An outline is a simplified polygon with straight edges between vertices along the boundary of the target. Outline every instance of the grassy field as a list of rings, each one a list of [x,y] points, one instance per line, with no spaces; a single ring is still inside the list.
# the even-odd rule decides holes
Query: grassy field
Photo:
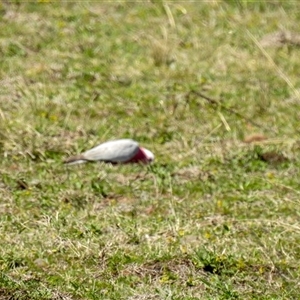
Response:
[[[51,3],[16,1],[0,3],[0,152],[1,156],[0,203],[0,300],[145,299],[299,299],[300,245],[299,119],[300,113],[299,6],[296,1],[264,1],[250,2],[238,1],[215,1],[73,2]],[[156,154],[156,161],[150,166],[133,165],[113,166],[100,163],[66,167],[62,163],[64,158],[88,149],[103,141],[131,137]],[[253,138],[251,143],[244,143],[252,134],[262,134],[266,139]],[[281,31],[288,32],[283,39]]]

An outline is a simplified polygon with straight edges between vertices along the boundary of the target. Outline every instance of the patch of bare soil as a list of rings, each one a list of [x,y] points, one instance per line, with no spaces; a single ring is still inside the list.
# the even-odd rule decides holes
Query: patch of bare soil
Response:
[[[175,258],[168,261],[155,261],[147,263],[140,265],[133,264],[129,265],[124,269],[120,275],[124,276],[129,275],[136,275],[140,277],[150,277],[153,279],[158,279],[162,277],[166,273],[171,273],[175,275],[183,281],[186,281],[190,275],[199,272],[195,267],[191,260],[187,258]]]
[[[275,48],[280,47],[287,45],[300,46],[300,34],[295,32],[285,31],[278,31],[266,35],[261,38],[260,42],[261,46],[266,47],[271,47]]]

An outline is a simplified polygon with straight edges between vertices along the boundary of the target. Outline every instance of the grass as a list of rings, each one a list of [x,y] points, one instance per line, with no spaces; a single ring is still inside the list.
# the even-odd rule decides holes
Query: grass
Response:
[[[298,31],[299,20],[297,1],[263,1],[257,2],[235,1],[184,2],[166,1],[124,2],[39,2],[5,1],[1,4],[0,75],[0,144],[1,162],[0,239],[0,299],[224,299],[299,299],[300,244],[299,209],[299,48],[292,44],[263,48],[259,41],[266,35],[279,30]],[[106,140],[124,137],[134,138],[156,154],[156,162],[149,166],[132,165],[118,166],[94,164],[66,167],[61,162],[66,156],[78,153]],[[254,143],[243,143],[244,138],[255,133],[266,135],[267,140]],[[271,151],[285,156],[280,162],[263,159],[263,153]],[[213,103],[199,96],[199,92],[219,102]]]

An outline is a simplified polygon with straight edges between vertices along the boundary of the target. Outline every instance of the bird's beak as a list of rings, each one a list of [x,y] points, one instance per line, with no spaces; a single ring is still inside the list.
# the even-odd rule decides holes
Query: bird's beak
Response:
[[[150,162],[154,161],[154,155],[150,150],[143,148],[144,153],[146,154],[147,160],[149,162]]]

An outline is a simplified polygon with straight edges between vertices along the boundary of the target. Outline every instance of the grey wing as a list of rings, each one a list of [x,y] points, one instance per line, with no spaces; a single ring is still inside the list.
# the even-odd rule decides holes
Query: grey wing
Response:
[[[89,161],[97,161],[118,162],[125,162],[129,160],[135,156],[139,149],[139,144],[133,140],[127,139],[123,139],[121,140],[111,141],[103,143],[83,153],[84,158]]]

